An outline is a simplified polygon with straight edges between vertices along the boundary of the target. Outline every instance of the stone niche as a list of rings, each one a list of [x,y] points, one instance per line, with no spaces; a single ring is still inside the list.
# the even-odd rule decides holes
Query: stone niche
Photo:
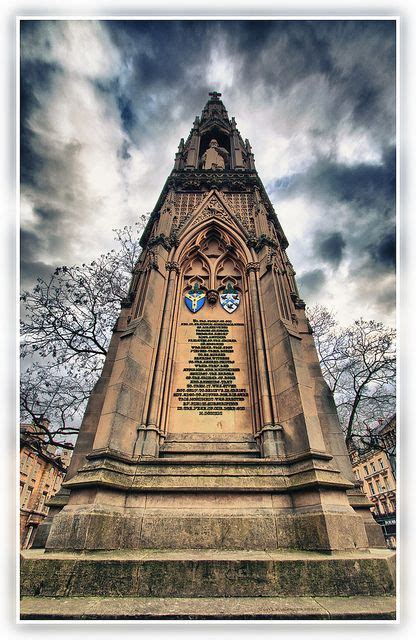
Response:
[[[253,433],[247,341],[247,313],[242,292],[242,275],[236,260],[227,255],[224,239],[214,230],[210,230],[199,243],[200,249],[197,255],[191,256],[185,269],[175,329],[175,345],[169,399],[169,412],[167,428],[169,433],[189,432],[224,433]],[[195,313],[186,306],[184,296],[196,282],[205,296],[204,305]],[[239,305],[231,314],[220,304],[220,296],[228,284],[238,293]]]

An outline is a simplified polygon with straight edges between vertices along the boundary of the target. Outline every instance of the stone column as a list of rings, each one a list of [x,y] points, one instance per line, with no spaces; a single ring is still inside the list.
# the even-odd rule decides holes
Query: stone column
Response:
[[[167,348],[168,337],[172,322],[173,309],[173,305],[179,269],[179,264],[168,262],[165,267],[169,274],[158,347],[154,369],[154,374],[151,388],[147,414],[146,424],[141,425],[138,430],[139,434],[135,449],[135,454],[147,458],[153,458],[158,457],[160,438],[162,434],[158,421],[164,374]]]
[[[268,376],[267,363],[264,347],[263,334],[261,322],[261,313],[258,292],[256,274],[259,271],[260,263],[254,262],[248,264],[246,268],[249,282],[249,291],[253,314],[253,329],[257,354],[257,364],[260,394],[259,398],[263,423],[255,435],[255,437],[260,438],[261,448],[264,457],[278,457],[278,450],[276,434],[281,432],[281,427],[275,426],[270,394],[270,384]]]

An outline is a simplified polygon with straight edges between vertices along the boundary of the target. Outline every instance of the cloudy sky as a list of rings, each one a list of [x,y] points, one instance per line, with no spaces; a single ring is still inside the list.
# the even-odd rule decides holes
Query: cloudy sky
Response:
[[[21,22],[21,249],[23,286],[30,286],[36,276],[46,277],[57,265],[85,262],[113,246],[113,228],[136,222],[138,215],[152,210],[171,168],[180,137],[187,137],[195,116],[200,113],[211,90],[220,91],[230,116],[235,116],[241,135],[250,139],[258,170],[290,243],[288,252],[296,271],[302,296],[309,305],[319,302],[336,311],[340,320],[348,322],[361,316],[394,324],[395,293],[395,21],[252,21],[121,21],[30,21]]]

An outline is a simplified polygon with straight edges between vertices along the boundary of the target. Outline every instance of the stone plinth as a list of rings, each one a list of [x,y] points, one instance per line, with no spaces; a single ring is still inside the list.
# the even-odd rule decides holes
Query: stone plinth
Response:
[[[80,554],[60,552],[48,553],[38,550],[22,551],[23,567],[21,583],[22,596],[63,597],[99,596],[108,597],[254,597],[319,596],[394,595],[394,552],[387,550],[326,554],[311,552],[270,551],[266,552],[199,550],[149,550],[140,551],[94,552]]]
[[[240,459],[238,451],[234,456],[221,448],[228,443],[223,435],[220,442],[220,459],[213,459],[212,448],[206,459],[196,459],[185,451],[176,456],[143,462],[108,451],[96,452],[89,456],[90,460],[66,486],[78,489],[72,492],[67,506],[55,517],[46,546],[47,550],[130,549],[157,548],[170,549],[225,549],[258,550],[295,549],[328,550],[365,549],[369,546],[363,520],[351,507],[345,490],[352,487],[330,463],[327,455],[307,453],[291,460],[272,461],[258,458]],[[187,442],[180,442],[182,448]]]
[[[261,598],[264,603],[253,608],[253,602],[246,602],[246,610],[241,602],[230,604],[229,616],[244,618],[247,610],[254,617],[286,617],[302,617],[302,598],[307,600],[311,617],[320,617],[323,613],[316,600],[320,598],[328,599],[335,611],[337,598],[343,600],[343,607],[338,599],[338,617],[354,617],[354,607],[347,604],[350,597],[363,597],[355,613],[363,616],[363,602],[365,597],[366,605],[365,613],[371,618],[370,602],[374,601],[373,615],[388,610],[392,616],[394,588],[394,553],[386,550],[329,554],[284,551],[264,552],[196,550],[178,551],[161,550],[75,553],[47,553],[37,550],[23,551],[21,588],[26,615],[36,610],[36,601],[45,607],[45,599],[54,597],[54,605],[49,601],[49,617],[65,617],[65,606],[77,607],[76,601],[94,598],[116,598],[119,606],[116,617],[142,617],[146,617],[146,612],[132,614],[130,598],[146,598],[151,617],[158,617],[155,599],[166,598],[175,600],[175,608],[183,613],[189,606],[189,599],[195,599],[193,611],[194,617],[220,617],[215,604],[217,599],[243,599]],[[375,607],[375,599],[384,598],[382,609]],[[198,600],[205,606],[196,614]],[[101,608],[96,617],[107,617]],[[296,599],[288,610],[288,598]],[[228,616],[223,606],[224,618]],[[164,616],[169,617],[169,611],[165,611]],[[269,598],[278,600],[267,603]]]

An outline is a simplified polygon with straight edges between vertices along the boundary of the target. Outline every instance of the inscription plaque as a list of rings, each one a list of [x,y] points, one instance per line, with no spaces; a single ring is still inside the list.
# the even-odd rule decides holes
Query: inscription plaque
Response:
[[[232,318],[224,318],[224,312],[218,304],[217,309],[202,309],[197,318],[191,316],[190,312],[181,313],[178,329],[178,345],[175,360],[171,397],[169,431],[251,432],[251,409],[249,399],[245,325],[242,310],[238,309]]]

